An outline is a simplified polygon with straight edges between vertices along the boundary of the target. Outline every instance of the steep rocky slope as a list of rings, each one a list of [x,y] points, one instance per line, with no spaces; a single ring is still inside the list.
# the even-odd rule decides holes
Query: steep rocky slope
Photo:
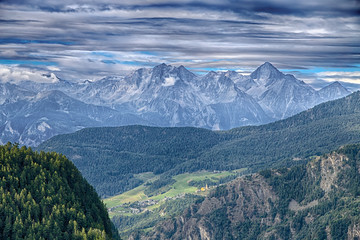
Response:
[[[275,170],[266,170],[256,174],[240,178],[218,188],[203,201],[188,208],[181,216],[166,220],[149,233],[130,237],[145,239],[291,239],[358,239],[360,235],[359,229],[360,217],[358,210],[360,206],[360,145],[349,145],[329,154],[316,158],[307,164],[291,168],[286,168]]]

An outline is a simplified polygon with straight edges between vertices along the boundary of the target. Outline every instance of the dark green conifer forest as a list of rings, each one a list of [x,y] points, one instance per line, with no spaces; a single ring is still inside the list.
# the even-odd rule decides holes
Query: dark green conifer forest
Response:
[[[0,239],[73,239],[117,239],[118,235],[113,228],[104,205],[93,188],[86,181],[73,164],[61,154],[54,153],[34,152],[31,148],[21,147],[9,143],[4,146],[0,146],[0,196]]]

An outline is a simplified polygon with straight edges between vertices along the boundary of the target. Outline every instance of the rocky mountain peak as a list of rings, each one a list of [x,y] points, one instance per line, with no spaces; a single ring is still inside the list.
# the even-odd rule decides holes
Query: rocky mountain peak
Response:
[[[162,73],[171,71],[174,67],[170,65],[168,65],[164,63],[161,63],[163,64],[158,65],[153,68],[153,73],[160,74]]]
[[[336,81],[323,88],[318,91],[320,96],[321,97],[327,99],[336,99],[347,95],[350,94],[350,90],[349,92],[345,87],[344,88],[340,82]]]
[[[217,86],[217,88],[226,88],[234,86],[234,81],[224,72],[220,72],[210,71],[210,72],[206,74],[203,78],[205,86]]]
[[[218,75],[218,73],[214,71],[212,71],[208,72],[205,76],[214,76]]]
[[[168,86],[172,86],[177,85],[181,83],[188,82],[190,82],[197,76],[188,70],[183,66],[176,67],[171,65],[167,65],[163,63],[154,67],[152,70],[152,75],[151,77],[152,81],[156,83],[156,85],[161,85],[166,87]]]
[[[226,76],[229,77],[229,78],[243,76],[241,74],[237,72],[232,70],[228,70],[228,71],[222,73]]]
[[[342,86],[340,82],[336,81],[332,83],[329,85],[338,86]]]
[[[269,62],[265,62],[265,63],[258,67],[250,76],[251,80],[252,79],[260,85],[266,85],[270,80],[275,79],[283,78],[284,74],[282,73],[275,67],[270,63]]]
[[[335,88],[339,89],[343,91],[349,92],[340,82],[336,81],[330,84],[326,87],[324,88],[330,88],[335,89]]]
[[[197,76],[195,74],[191,72],[182,65],[178,67],[177,70],[181,79],[186,80],[188,79],[191,80]]]

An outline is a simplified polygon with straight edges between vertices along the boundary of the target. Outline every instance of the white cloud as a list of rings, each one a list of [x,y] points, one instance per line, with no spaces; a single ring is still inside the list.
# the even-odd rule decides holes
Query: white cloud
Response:
[[[324,72],[320,72],[316,74],[317,76],[323,80],[328,82],[339,81],[347,83],[360,84],[360,71],[351,72],[337,71],[328,71]]]
[[[360,71],[351,72],[339,71],[328,71],[324,72],[320,72],[316,74],[321,77],[338,76],[355,77],[360,77]]]
[[[14,66],[0,65],[0,82],[6,83],[5,82],[15,83],[23,81],[32,81],[42,83],[53,83],[58,81],[58,79],[54,73],[49,72],[41,70],[31,69],[22,67]]]
[[[161,85],[167,87],[169,86],[173,86],[176,82],[176,79],[175,78],[170,76],[170,77],[163,79],[166,81]]]
[[[355,79],[343,77],[339,77],[335,79],[336,78],[328,78],[324,77],[326,78],[321,78],[321,79],[326,81],[329,82],[338,81],[347,83],[360,84],[360,79]]]
[[[56,63],[56,67],[43,67],[45,73],[54,72],[63,79],[71,80],[90,79],[95,80],[108,75],[120,75],[138,68],[152,66],[162,63],[185,66],[198,72],[207,72],[209,68],[222,69],[243,69],[246,75],[265,61],[269,61],[279,66],[286,63],[299,69],[318,67],[347,66],[358,62],[359,57],[353,54],[359,51],[359,17],[351,14],[347,15],[345,10],[351,7],[350,1],[324,0],[315,1],[307,0],[289,4],[286,0],[259,1],[247,0],[237,3],[233,1],[205,0],[194,1],[188,0],[175,0],[170,2],[165,0],[108,0],[100,1],[82,0],[78,1],[66,0],[60,1],[50,0],[16,1],[11,5],[10,0],[0,3],[2,19],[8,20],[0,24],[1,39],[6,39],[0,46],[0,59],[21,59]],[[35,81],[52,81],[43,77],[43,73],[36,73],[29,69],[0,73],[0,77],[11,79],[18,77]],[[294,10],[293,14],[275,14],[270,11],[254,11],[254,6],[266,2],[265,6],[280,6]],[[91,54],[94,52],[109,53],[111,57]],[[316,78],[331,78],[331,75],[317,76],[311,75]],[[339,8],[341,15],[335,14],[333,7]],[[113,65],[103,60],[114,60]],[[354,76],[348,77],[352,81],[357,81]],[[341,55],[341,61],[336,57]],[[307,13],[305,17],[300,13]]]
[[[46,68],[50,71],[61,71],[60,68],[53,66],[49,66]]]

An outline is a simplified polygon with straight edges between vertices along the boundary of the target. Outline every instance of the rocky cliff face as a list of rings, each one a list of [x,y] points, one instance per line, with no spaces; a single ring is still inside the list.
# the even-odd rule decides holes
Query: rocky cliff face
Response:
[[[360,145],[347,147],[323,157],[319,157],[306,165],[289,169],[269,170],[256,174],[239,178],[225,185],[219,187],[203,201],[190,207],[180,216],[173,219],[169,219],[159,225],[150,233],[143,235],[141,239],[254,239],[355,239],[360,238],[359,226],[360,217],[357,213],[360,199],[360,158]]]
[[[261,175],[255,175],[251,178],[239,178],[232,182],[219,188],[201,203],[186,210],[182,216],[175,219],[169,219],[159,226],[156,231],[149,239],[168,239],[169,237],[173,239],[213,239],[220,237],[219,228],[225,228],[220,230],[226,236],[227,234],[231,235],[231,229],[228,227],[237,225],[242,222],[255,221],[258,215],[269,216],[262,219],[265,224],[272,224],[278,220],[270,217],[272,206],[278,198]]]

